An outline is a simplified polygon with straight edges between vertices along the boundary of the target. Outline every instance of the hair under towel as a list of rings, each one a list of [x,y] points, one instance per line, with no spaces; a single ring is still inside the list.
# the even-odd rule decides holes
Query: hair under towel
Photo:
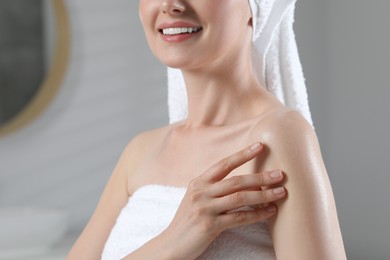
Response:
[[[253,21],[253,58],[254,68],[260,83],[264,86],[280,100],[283,104],[300,112],[312,126],[313,124],[309,107],[307,91],[300,61],[293,29],[295,5],[296,0],[248,0],[251,8]],[[170,124],[185,119],[188,113],[188,103],[185,85],[182,73],[179,69],[168,68],[168,94],[169,116]]]

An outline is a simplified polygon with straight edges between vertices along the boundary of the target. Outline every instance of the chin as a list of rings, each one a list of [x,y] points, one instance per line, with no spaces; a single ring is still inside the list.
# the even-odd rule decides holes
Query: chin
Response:
[[[195,55],[190,55],[187,51],[177,50],[178,49],[172,50],[167,48],[163,49],[164,50],[158,49],[153,51],[154,56],[163,64],[171,68],[182,69],[187,68],[194,67],[194,63],[196,58]]]
[[[190,66],[188,59],[184,60],[183,59],[165,58],[159,58],[160,62],[168,67],[178,69],[183,69]]]

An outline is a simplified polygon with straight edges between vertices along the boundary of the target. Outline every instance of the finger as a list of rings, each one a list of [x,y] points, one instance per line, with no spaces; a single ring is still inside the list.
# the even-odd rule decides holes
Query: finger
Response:
[[[238,192],[219,198],[213,200],[211,209],[212,208],[215,214],[219,214],[225,212],[233,210],[246,206],[261,204],[273,202],[282,198],[287,194],[283,186],[269,190],[261,191],[244,191]]]
[[[259,190],[263,186],[273,185],[278,183],[283,180],[283,175],[281,171],[274,171],[270,172],[265,172],[238,176],[234,176],[220,181],[214,184],[210,191],[210,195],[216,197],[220,197],[240,191],[245,190],[252,189]]]
[[[231,228],[252,224],[260,221],[265,220],[271,217],[277,213],[277,208],[275,205],[271,205],[265,208],[243,211],[238,211],[225,214],[218,216],[216,222],[217,228],[222,231]]]
[[[219,181],[226,177],[231,171],[249,161],[256,157],[260,152],[263,148],[262,144],[258,142],[238,152],[223,159],[214,165],[205,172],[200,178],[213,182]]]

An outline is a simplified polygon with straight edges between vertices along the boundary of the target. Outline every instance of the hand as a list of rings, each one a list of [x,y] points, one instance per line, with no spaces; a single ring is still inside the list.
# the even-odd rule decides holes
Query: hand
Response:
[[[266,207],[254,208],[248,211],[244,211],[236,210],[244,206],[259,205],[271,203],[285,197],[286,193],[284,188],[280,187],[269,190],[262,191],[261,186],[274,185],[280,183],[283,179],[283,175],[280,171],[251,174],[231,177],[224,179],[231,171],[256,157],[262,151],[263,145],[258,143],[220,161],[198,177],[191,181],[184,197],[173,220],[166,230],[162,234],[164,240],[172,249],[175,248],[171,255],[175,259],[193,259],[199,256],[218,235],[225,230],[231,228],[251,224],[268,218],[272,216],[276,213],[276,206],[272,204]]]

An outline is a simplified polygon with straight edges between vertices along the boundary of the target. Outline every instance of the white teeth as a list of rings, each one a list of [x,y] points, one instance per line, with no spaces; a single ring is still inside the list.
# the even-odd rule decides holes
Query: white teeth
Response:
[[[188,33],[198,32],[201,28],[195,27],[183,27],[181,28],[167,28],[162,30],[163,34],[166,35],[175,35],[179,34]]]

